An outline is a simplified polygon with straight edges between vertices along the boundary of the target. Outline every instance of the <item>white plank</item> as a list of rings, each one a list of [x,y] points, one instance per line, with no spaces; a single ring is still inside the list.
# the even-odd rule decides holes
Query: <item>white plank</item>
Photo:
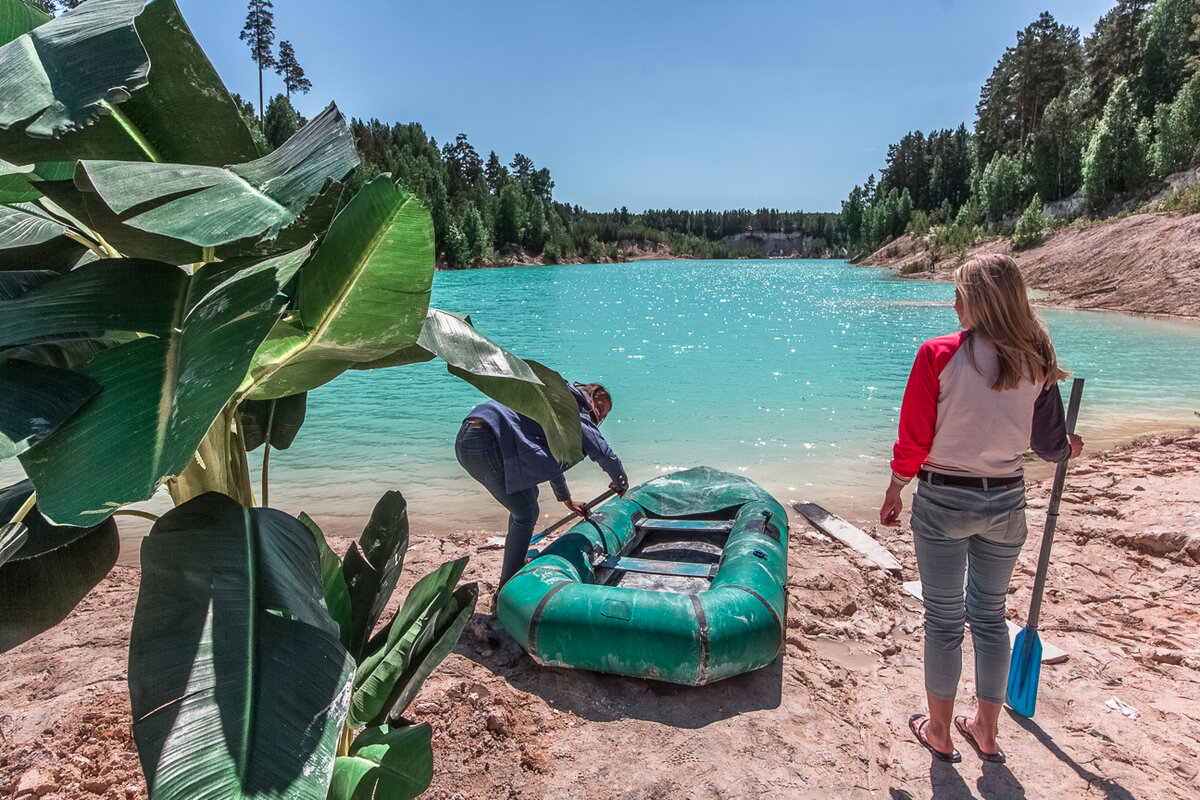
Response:
[[[1039,640],[1042,646],[1042,663],[1049,664],[1056,664],[1065,662],[1069,656],[1066,652],[1041,638],[1039,632]],[[922,599],[921,581],[909,581],[903,583],[903,589],[911,595],[918,599]],[[1015,646],[1015,639],[1021,628],[1010,620],[1006,620],[1010,642],[1010,647]]]
[[[902,567],[899,561],[884,547],[864,532],[838,516],[831,513],[815,503],[807,502],[793,502],[793,509],[805,518],[820,531],[836,539],[865,556],[879,567],[894,573],[899,573]]]

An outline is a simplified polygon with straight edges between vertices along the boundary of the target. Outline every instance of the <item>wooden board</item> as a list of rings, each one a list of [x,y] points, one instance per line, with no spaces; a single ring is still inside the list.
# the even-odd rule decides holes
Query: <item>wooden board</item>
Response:
[[[659,519],[651,518],[643,518],[634,523],[639,530],[643,530],[712,532],[723,533],[731,531],[733,526],[732,521],[709,520]]]
[[[1042,646],[1042,663],[1049,664],[1058,664],[1066,661],[1069,657],[1066,652],[1041,638],[1039,632],[1039,640]],[[908,581],[903,584],[903,589],[917,599],[922,600],[921,581]],[[1010,642],[1010,647],[1015,646],[1015,639],[1021,628],[1010,620],[1006,620]]]
[[[667,561],[632,557],[619,557],[610,555],[595,563],[595,567],[622,571],[691,577],[711,578],[715,571],[715,565],[696,563]]]
[[[793,509],[805,518],[820,531],[838,540],[865,556],[878,566],[890,572],[898,574],[902,568],[900,562],[884,547],[864,532],[838,516],[831,513],[815,503],[807,502],[793,502]]]

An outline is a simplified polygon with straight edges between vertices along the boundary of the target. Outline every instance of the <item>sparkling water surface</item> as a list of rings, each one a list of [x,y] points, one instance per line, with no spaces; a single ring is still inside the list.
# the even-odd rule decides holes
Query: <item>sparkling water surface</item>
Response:
[[[869,519],[882,496],[904,386],[918,345],[927,338],[958,330],[951,284],[899,279],[892,272],[828,260],[765,260],[757,261],[653,261],[622,264],[548,266],[436,273],[432,305],[470,315],[477,328],[519,356],[541,361],[573,381],[602,381],[614,395],[614,410],[601,428],[635,484],[675,469],[704,464],[746,475],[782,500],[811,499],[848,518]],[[296,513],[306,511],[328,528],[358,528],[382,492],[399,488],[409,500],[412,517],[450,526],[502,528],[507,515],[456,463],[452,445],[462,418],[484,397],[437,362],[392,369],[347,373],[309,394],[307,419],[291,449],[270,454],[271,505]],[[1043,309],[1063,365],[1088,381],[1078,427],[1090,449],[1146,432],[1200,425],[1200,371],[1193,369],[1200,351],[1200,324],[1120,315]],[[587,500],[604,490],[608,478],[586,460],[567,473],[576,500]],[[566,512],[546,487],[541,495],[544,519],[556,519]],[[14,472],[12,461],[0,464],[0,479]],[[256,479],[261,451],[250,455]]]

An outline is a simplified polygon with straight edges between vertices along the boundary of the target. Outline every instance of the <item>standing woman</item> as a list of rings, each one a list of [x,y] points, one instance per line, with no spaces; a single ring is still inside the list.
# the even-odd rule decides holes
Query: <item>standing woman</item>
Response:
[[[1025,285],[1014,260],[1001,254],[985,254],[966,261],[955,273],[955,308],[963,331],[929,340],[920,347],[904,394],[890,482],[879,514],[882,525],[897,526],[903,505],[900,490],[916,476],[919,481],[913,500],[911,522],[925,608],[925,681],[929,713],[913,715],[908,724],[916,739],[941,760],[954,763],[962,760],[951,739],[951,723],[985,761],[1004,762],[1004,754],[996,742],[998,718],[1005,696],[1011,654],[1004,607],[1011,574],[1027,534],[1022,464],[1027,447],[1047,461],[1059,462],[1080,454],[1083,440],[1067,433],[1058,382],[1070,374],[1059,368],[1048,331],[1029,305]],[[974,717],[952,715],[962,665],[961,648],[965,621],[969,621],[974,645],[977,709]]]

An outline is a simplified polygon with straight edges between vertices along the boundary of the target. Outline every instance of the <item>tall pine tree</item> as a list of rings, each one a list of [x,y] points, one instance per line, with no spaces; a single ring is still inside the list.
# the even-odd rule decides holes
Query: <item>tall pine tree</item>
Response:
[[[289,41],[281,41],[279,48],[279,53],[275,67],[275,71],[283,78],[286,96],[290,103],[290,92],[295,91],[302,93],[308,93],[312,87],[311,82],[306,78],[304,70],[298,63],[293,46]]]
[[[275,38],[274,24],[271,0],[250,0],[245,24],[238,38],[246,42],[251,49],[252,60],[258,65],[260,98],[259,109],[261,124],[265,112],[263,100],[263,85],[262,74],[264,69],[275,67],[276,63],[272,50]]]

